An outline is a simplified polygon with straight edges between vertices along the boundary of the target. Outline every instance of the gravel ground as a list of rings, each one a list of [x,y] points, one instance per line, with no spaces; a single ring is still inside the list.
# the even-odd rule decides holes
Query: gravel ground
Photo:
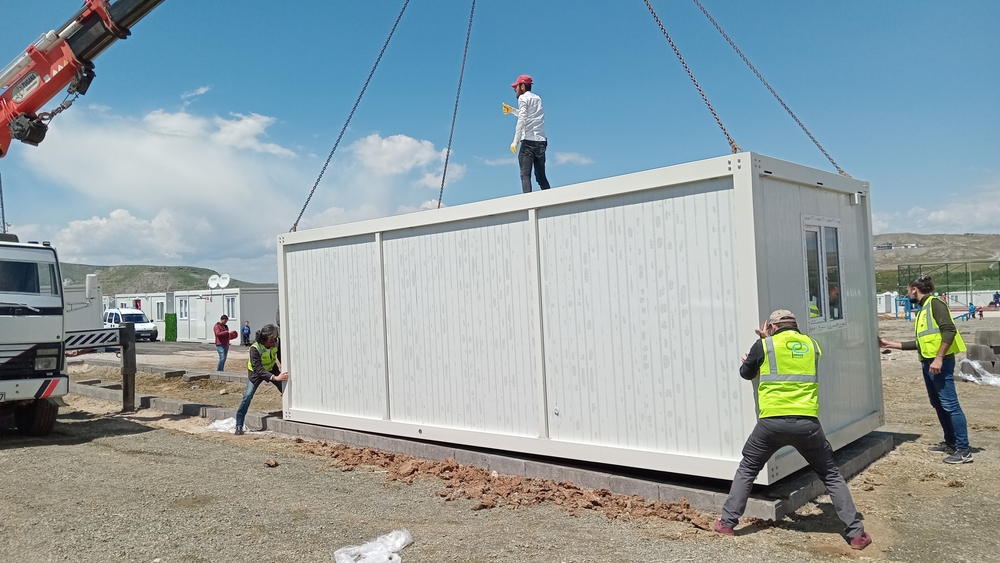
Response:
[[[893,352],[882,357],[887,427],[896,437],[896,450],[850,481],[852,493],[876,542],[863,552],[852,552],[837,533],[842,528],[825,496],[772,527],[744,522],[735,538],[722,537],[687,524],[652,518],[610,519],[596,511],[582,510],[577,517],[555,504],[473,511],[476,500],[446,500],[437,494],[444,487],[438,478],[421,476],[411,484],[387,482],[384,470],[358,468],[344,473],[327,457],[304,453],[301,443],[264,433],[241,438],[207,431],[205,421],[144,410],[130,416],[116,413],[117,405],[70,395],[53,435],[44,439],[22,438],[7,427],[0,428],[0,470],[9,483],[0,492],[0,561],[131,561],[192,562],[215,561],[332,561],[335,549],[364,542],[397,528],[409,528],[416,542],[402,551],[403,561],[661,561],[780,562],[862,560],[920,562],[963,561],[1000,561],[1000,543],[993,529],[1000,516],[1000,440],[997,414],[1000,388],[958,383],[959,397],[968,417],[976,463],[949,467],[923,448],[940,440],[940,427],[927,401],[914,352]],[[890,339],[906,339],[913,327],[904,321],[881,321],[879,330]],[[980,328],[1000,329],[1000,319],[958,323],[967,340]],[[271,458],[280,464],[273,469],[264,465]]]

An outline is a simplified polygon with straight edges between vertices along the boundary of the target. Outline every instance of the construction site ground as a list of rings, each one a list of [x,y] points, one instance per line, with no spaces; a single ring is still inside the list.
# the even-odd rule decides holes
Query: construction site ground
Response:
[[[13,561],[332,561],[336,548],[357,545],[398,528],[408,528],[416,541],[401,553],[403,561],[812,561],[861,560],[918,562],[959,561],[1000,561],[1000,542],[993,528],[1000,519],[1000,418],[1000,388],[958,382],[959,396],[968,418],[975,463],[950,467],[924,448],[941,440],[940,427],[927,399],[915,353],[895,351],[882,356],[886,417],[896,448],[849,481],[851,490],[875,542],[864,551],[851,551],[839,534],[842,527],[825,495],[775,524],[743,521],[732,539],[702,529],[716,517],[678,506],[578,489],[571,484],[509,477],[468,467],[262,433],[240,437],[208,430],[206,419],[170,415],[147,409],[122,415],[117,404],[77,395],[68,396],[53,435],[43,438],[23,438],[6,424],[0,428],[0,468],[9,483],[0,490],[2,559]],[[207,380],[189,382],[141,373],[137,377],[137,392],[235,408],[245,385]],[[214,345],[151,343],[139,345],[139,363],[201,370],[214,368],[217,358]],[[121,380],[117,369],[73,364],[70,379]],[[911,336],[912,324],[902,320],[882,320],[879,329],[885,337],[901,341]],[[252,403],[254,412],[279,411],[280,394],[264,386]],[[1000,329],[1000,318],[958,323],[960,330],[971,338],[976,329]],[[245,374],[245,349],[234,346],[226,370]]]

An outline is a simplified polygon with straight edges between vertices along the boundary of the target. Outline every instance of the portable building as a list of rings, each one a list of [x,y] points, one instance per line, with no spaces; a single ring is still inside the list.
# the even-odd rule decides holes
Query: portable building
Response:
[[[63,287],[64,311],[64,330],[69,331],[99,329],[103,327],[102,312],[103,314],[102,301],[98,301],[97,298],[87,299],[85,285],[68,285]],[[96,285],[95,295],[100,295],[100,286]]]
[[[142,310],[150,320],[155,323],[158,333],[162,339],[166,333],[166,314],[174,313],[174,292],[160,292],[158,293],[140,293],[118,294],[114,296],[115,306],[119,308],[129,308]]]
[[[282,411],[286,419],[389,435],[731,480],[745,440],[756,423],[755,386],[737,375],[741,357],[757,338],[754,331],[773,309],[792,309],[803,331],[820,341],[824,354],[819,370],[821,418],[833,448],[840,448],[884,424],[877,332],[869,188],[868,183],[752,153],[742,153],[547,190],[418,213],[278,235],[283,367],[291,373]],[[802,457],[787,447],[770,460],[757,481],[767,485],[806,465]]]
[[[174,310],[177,315],[177,341],[196,342],[201,341],[214,342],[213,327],[223,314],[229,316],[228,327],[238,332],[245,321],[249,321],[252,330],[256,331],[264,325],[275,322],[278,305],[278,291],[276,286],[257,288],[239,288],[211,289],[174,292]]]

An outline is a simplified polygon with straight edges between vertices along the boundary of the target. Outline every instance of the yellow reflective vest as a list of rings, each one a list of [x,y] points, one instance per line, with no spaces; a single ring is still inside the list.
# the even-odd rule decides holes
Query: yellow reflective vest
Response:
[[[257,349],[260,354],[263,367],[268,371],[272,371],[276,364],[279,347],[277,341],[272,348],[268,349],[258,342],[254,342],[250,348]],[[248,358],[248,371],[253,371],[252,360]]]
[[[764,358],[760,371],[758,387],[758,396],[759,418],[783,416],[802,416],[819,417],[817,366],[822,353],[817,341],[792,329],[782,331],[770,337],[763,339]]]
[[[937,297],[932,295],[926,298],[917,313],[914,325],[917,345],[922,358],[931,359],[935,358],[942,342],[941,330],[933,316],[932,309],[933,300],[941,300]],[[953,354],[966,351],[966,347],[961,335],[956,329],[955,337],[946,354]]]

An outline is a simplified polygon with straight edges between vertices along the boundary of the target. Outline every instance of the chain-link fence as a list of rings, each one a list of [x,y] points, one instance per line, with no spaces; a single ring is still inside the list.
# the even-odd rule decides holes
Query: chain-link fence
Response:
[[[1000,292],[1000,261],[973,261],[930,264],[907,264],[897,266],[897,291],[902,295],[906,293],[907,284],[924,275],[931,277],[935,287],[935,293],[947,299],[948,304],[957,307],[963,307],[971,303],[977,306],[985,306],[995,301],[996,294]]]

